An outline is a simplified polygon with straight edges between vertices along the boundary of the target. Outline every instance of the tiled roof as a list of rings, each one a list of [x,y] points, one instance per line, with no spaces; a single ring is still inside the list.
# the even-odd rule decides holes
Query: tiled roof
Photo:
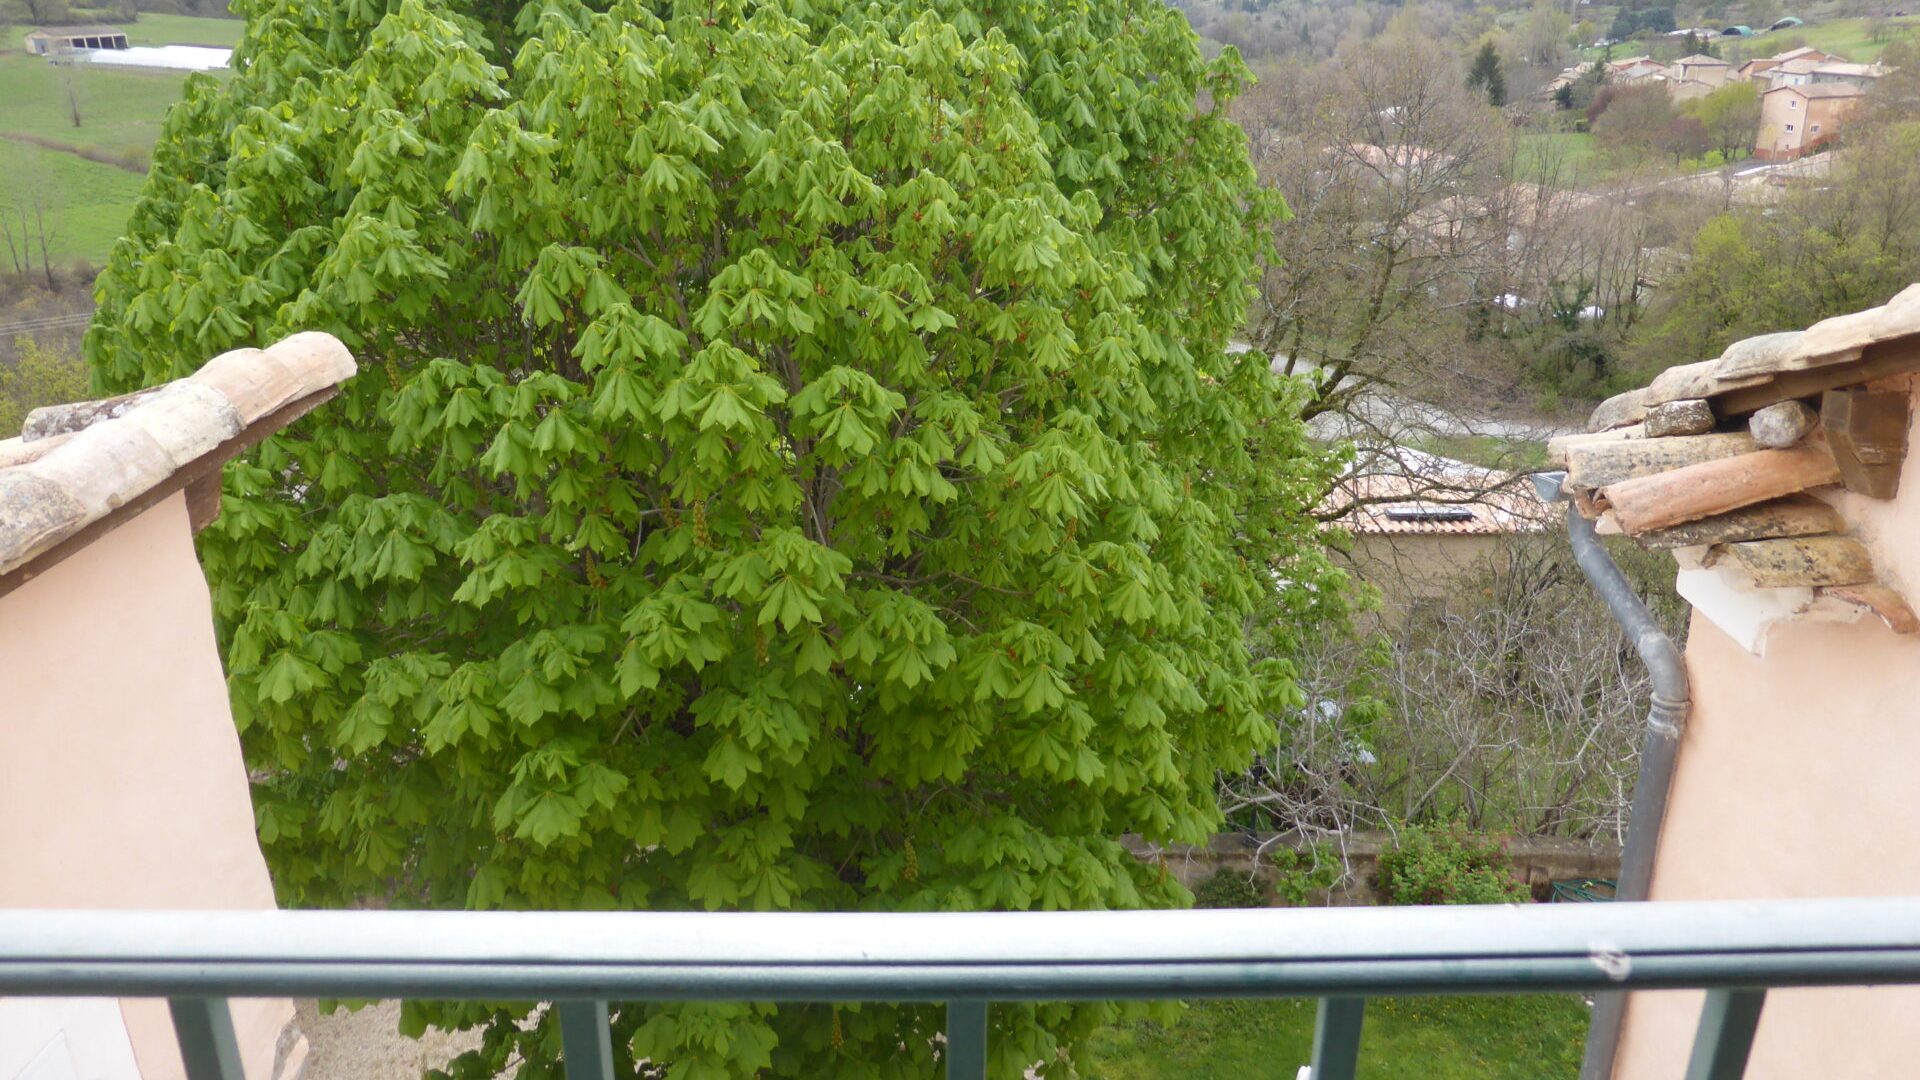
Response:
[[[1502,535],[1541,531],[1555,524],[1558,515],[1539,501],[1523,477],[1417,451],[1400,449],[1357,467],[1339,482],[1323,506],[1330,509],[1349,507],[1333,522],[1359,535]]]
[[[1810,99],[1845,98],[1862,96],[1865,92],[1857,86],[1847,83],[1813,83],[1797,85],[1776,85],[1762,93],[1767,94],[1782,92],[1792,92]]]
[[[187,378],[117,398],[42,408],[28,415],[21,437],[0,441],[0,576],[7,574],[151,490],[284,407],[335,386],[357,370],[351,354],[337,339],[323,333],[300,333],[265,349],[240,349],[217,356]]]
[[[1888,70],[1874,63],[1856,63],[1836,61],[1823,61],[1815,64],[1811,69],[1812,73],[1840,76],[1869,77],[1878,78]]]
[[[1764,596],[1792,618],[1817,610],[1827,601],[1871,608],[1902,632],[1920,629],[1920,621],[1855,534],[1862,525],[1839,512],[1895,497],[1905,452],[1913,388],[1920,380],[1920,288],[1917,283],[1876,308],[1827,319],[1801,330],[1760,335],[1734,343],[1716,358],[1670,368],[1645,387],[1608,399],[1595,410],[1587,434],[1553,439],[1548,455],[1568,470],[1564,489],[1602,532],[1623,533],[1652,548],[1674,550],[1683,563],[1683,596],[1688,573],[1715,572],[1714,595]]]
[[[97,25],[36,27],[28,34],[41,33],[55,37],[82,37],[123,36],[125,31],[115,26]]]

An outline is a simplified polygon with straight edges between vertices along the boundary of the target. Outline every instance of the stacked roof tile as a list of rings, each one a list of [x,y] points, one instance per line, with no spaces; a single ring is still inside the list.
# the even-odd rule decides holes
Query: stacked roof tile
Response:
[[[1676,551],[1684,566],[1718,569],[1743,590],[1797,589],[1869,607],[1900,630],[1920,629],[1920,623],[1853,533],[1856,525],[1836,510],[1842,490],[1881,501],[1897,494],[1909,423],[1912,375],[1920,370],[1920,285],[1914,285],[1879,307],[1822,321],[1803,330],[1762,335],[1734,343],[1717,358],[1668,369],[1646,386],[1608,399],[1595,410],[1587,433],[1553,440],[1549,455],[1568,470],[1565,488],[1583,514],[1598,521],[1599,531],[1626,534],[1648,547]]]

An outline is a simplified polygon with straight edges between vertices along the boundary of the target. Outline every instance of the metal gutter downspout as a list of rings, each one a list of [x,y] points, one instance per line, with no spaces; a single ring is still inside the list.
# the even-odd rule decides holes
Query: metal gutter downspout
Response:
[[[1689,680],[1683,653],[1663,631],[1599,541],[1593,525],[1569,503],[1567,514],[1569,539],[1577,564],[1633,643],[1651,678],[1652,695],[1616,894],[1616,901],[1646,901],[1682,734],[1690,709]],[[1596,994],[1580,1076],[1582,1080],[1612,1080],[1626,1005],[1626,993]],[[1548,502],[1561,500],[1565,472],[1537,473],[1533,478],[1539,497]]]

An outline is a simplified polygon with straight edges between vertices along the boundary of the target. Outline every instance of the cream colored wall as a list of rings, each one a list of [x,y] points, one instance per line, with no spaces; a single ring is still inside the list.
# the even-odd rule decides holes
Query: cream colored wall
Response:
[[[1748,653],[1703,617],[1693,617],[1687,651],[1694,705],[1683,739],[1652,886],[1654,900],[1920,895],[1920,637],[1896,635],[1875,617],[1853,623],[1795,622],[1772,627],[1759,656]],[[1845,988],[1770,992],[1759,1029],[1748,1080],[1905,1078],[1916,1075],[1914,1048],[1920,1044],[1920,988],[1880,989]],[[1832,499],[1872,551],[1882,577],[1908,597],[1920,601],[1920,454],[1906,459],[1898,498],[1886,503],[1839,491]],[[1634,995],[1615,1076],[1629,1080],[1681,1078],[1702,999],[1699,992]]]
[[[213,630],[208,589],[194,552],[184,498],[177,493],[0,599],[0,832],[0,906],[52,908],[263,908],[275,905],[268,873],[255,836],[251,801]],[[119,1008],[144,1080],[184,1078],[164,1001],[127,999]],[[289,1001],[236,1001],[234,1015],[250,1080],[271,1077],[277,1041],[293,1013]],[[111,1039],[97,1009],[66,1030],[69,1043]],[[7,1037],[30,1041],[33,1035],[6,1028]]]
[[[1456,593],[1460,576],[1502,553],[1507,537],[1466,534],[1359,534],[1354,537],[1351,568],[1359,578],[1382,591],[1382,617],[1390,624],[1399,624],[1410,604],[1419,599],[1445,599]]]
[[[1788,153],[1798,150],[1805,142],[1807,101],[1798,95],[1790,92],[1765,94],[1762,99],[1762,112],[1755,146],[1757,151],[1776,153]],[[1784,131],[1786,123],[1793,123],[1795,131],[1791,132]],[[1789,100],[1795,104],[1789,108]]]

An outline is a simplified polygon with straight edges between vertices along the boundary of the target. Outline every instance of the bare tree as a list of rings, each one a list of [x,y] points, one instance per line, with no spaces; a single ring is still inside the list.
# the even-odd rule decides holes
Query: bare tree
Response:
[[[41,273],[49,289],[57,287],[53,264],[53,250],[59,238],[60,193],[42,168],[38,167],[32,154],[22,151],[19,161],[0,163],[0,251],[4,251],[15,274],[33,273],[37,254]],[[16,144],[0,143],[18,150]]]
[[[1354,830],[1452,818],[1483,831],[1620,839],[1624,832],[1649,686],[1631,643],[1587,587],[1557,534],[1512,537],[1495,555],[1447,583],[1454,601],[1443,609],[1415,603],[1365,635],[1332,641],[1296,660],[1308,699],[1298,715],[1282,720],[1282,744],[1254,769],[1223,782],[1224,804],[1235,821],[1254,821],[1277,833],[1335,840]],[[1669,588],[1671,565],[1638,550],[1622,554],[1673,631],[1680,630],[1681,607]]]

